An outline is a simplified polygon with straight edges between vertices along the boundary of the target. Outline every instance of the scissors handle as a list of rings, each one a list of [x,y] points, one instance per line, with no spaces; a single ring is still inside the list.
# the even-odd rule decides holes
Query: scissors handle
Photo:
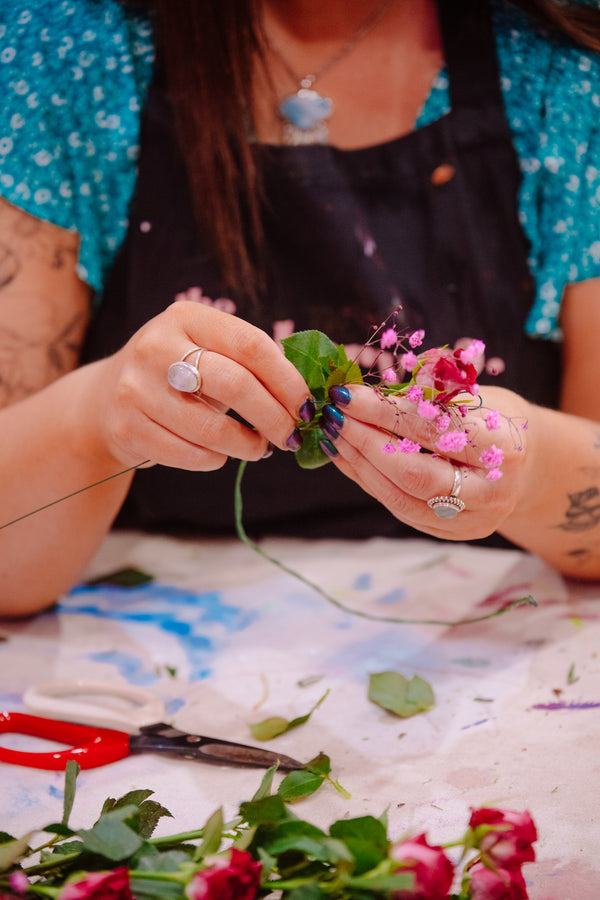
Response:
[[[44,718],[17,712],[0,712],[0,733],[14,733],[48,739],[71,746],[63,751],[35,752],[19,751],[0,746],[0,761],[30,767],[51,770],[64,770],[68,760],[76,760],[82,769],[93,768],[121,759],[129,755],[129,735],[123,732]]]

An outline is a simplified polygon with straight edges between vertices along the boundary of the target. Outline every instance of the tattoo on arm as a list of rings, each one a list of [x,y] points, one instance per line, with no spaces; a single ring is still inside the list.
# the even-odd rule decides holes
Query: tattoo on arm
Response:
[[[600,490],[596,487],[590,487],[582,491],[569,495],[569,506],[565,515],[565,521],[558,526],[561,530],[572,532],[589,530],[597,525],[600,521]]]

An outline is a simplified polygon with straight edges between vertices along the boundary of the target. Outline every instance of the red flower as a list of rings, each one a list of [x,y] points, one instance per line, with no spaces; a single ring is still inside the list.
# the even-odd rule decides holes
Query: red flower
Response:
[[[485,833],[478,843],[480,851],[492,861],[495,866],[512,871],[520,868],[523,863],[535,861],[535,852],[531,844],[538,838],[535,825],[529,813],[484,808],[477,810],[473,810],[469,824],[473,830],[481,826],[490,826],[490,830]]]
[[[213,865],[197,872],[192,879],[186,890],[186,894],[189,900],[254,900],[260,885],[260,872],[262,867],[261,863],[254,861],[249,853],[232,848],[229,858],[225,857],[218,858]]]
[[[130,890],[129,873],[126,868],[122,867],[111,871],[89,873],[79,881],[65,885],[57,900],[134,900]]]
[[[498,868],[495,873],[480,863],[478,863],[470,870],[469,895],[470,900],[527,900],[528,896],[524,879],[520,870],[509,870]]]
[[[394,900],[445,900],[451,887],[454,874],[453,865],[445,855],[441,847],[429,845],[423,833],[414,838],[395,844],[391,851],[391,857],[403,863],[402,867],[398,867],[398,872],[411,872],[414,876],[414,883],[411,889],[394,891]]]
[[[418,357],[419,367],[415,371],[415,382],[419,387],[433,391],[435,402],[447,402],[461,392],[466,392],[472,395],[478,393],[479,388],[477,384],[477,369],[469,362],[461,361],[462,349],[453,351],[447,348],[428,350]]]

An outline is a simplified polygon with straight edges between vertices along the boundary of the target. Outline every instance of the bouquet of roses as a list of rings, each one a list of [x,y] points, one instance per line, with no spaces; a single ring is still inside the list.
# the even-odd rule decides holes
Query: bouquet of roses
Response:
[[[273,793],[272,786],[275,769],[268,770],[252,800],[242,803],[236,819],[224,824],[221,810],[216,810],[201,829],[164,837],[152,837],[157,822],[170,812],[150,798],[151,790],[134,790],[117,800],[107,799],[97,821],[88,829],[72,829],[68,823],[74,798],[77,764],[70,762],[67,767],[62,821],[40,829],[46,837],[38,847],[29,846],[34,832],[20,839],[0,832],[0,900],[48,897],[57,900],[254,900],[260,898],[291,900],[512,900],[527,900],[527,891],[521,869],[524,863],[535,860],[536,829],[529,813],[487,808],[473,810],[464,837],[443,847],[430,844],[424,834],[389,840],[386,815],[339,819],[326,831],[296,816],[291,804],[319,788],[327,776],[327,757],[319,757],[304,769],[287,775]],[[459,857],[454,862],[446,850]]]

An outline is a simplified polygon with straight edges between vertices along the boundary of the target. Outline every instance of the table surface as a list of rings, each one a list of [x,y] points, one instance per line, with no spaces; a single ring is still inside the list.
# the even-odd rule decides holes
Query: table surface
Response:
[[[88,579],[130,565],[155,575],[154,582],[135,588],[79,585],[52,610],[29,619],[0,622],[0,708],[22,710],[24,689],[39,682],[72,677],[147,686],[164,700],[169,721],[181,729],[254,744],[248,725],[274,715],[290,719],[306,713],[327,690],[328,696],[307,723],[261,746],[307,761],[322,751],[332,758],[332,773],[352,795],[348,800],[328,784],[302,803],[297,813],[323,827],[344,816],[388,813],[391,837],[425,830],[433,843],[454,839],[464,832],[471,807],[489,804],[531,812],[538,828],[537,861],[524,869],[531,900],[597,900],[600,895],[600,818],[598,801],[600,776],[600,585],[567,580],[527,553],[424,540],[319,541],[269,540],[262,547],[334,595],[343,605],[375,616],[457,618],[481,615],[524,595],[533,594],[538,607],[519,607],[496,619],[458,627],[395,624],[367,619],[343,611],[236,540],[195,541],[125,532],[109,535],[87,573]],[[107,796],[119,796],[134,788],[151,788],[176,819],[162,821],[157,834],[196,828],[220,805],[229,817],[257,788],[262,773],[148,755],[81,772],[71,825],[89,827]],[[63,774],[0,764],[1,828],[18,835],[59,818],[62,811]],[[433,687],[436,703],[430,711],[402,720],[368,700],[368,674],[387,670],[424,677]]]

